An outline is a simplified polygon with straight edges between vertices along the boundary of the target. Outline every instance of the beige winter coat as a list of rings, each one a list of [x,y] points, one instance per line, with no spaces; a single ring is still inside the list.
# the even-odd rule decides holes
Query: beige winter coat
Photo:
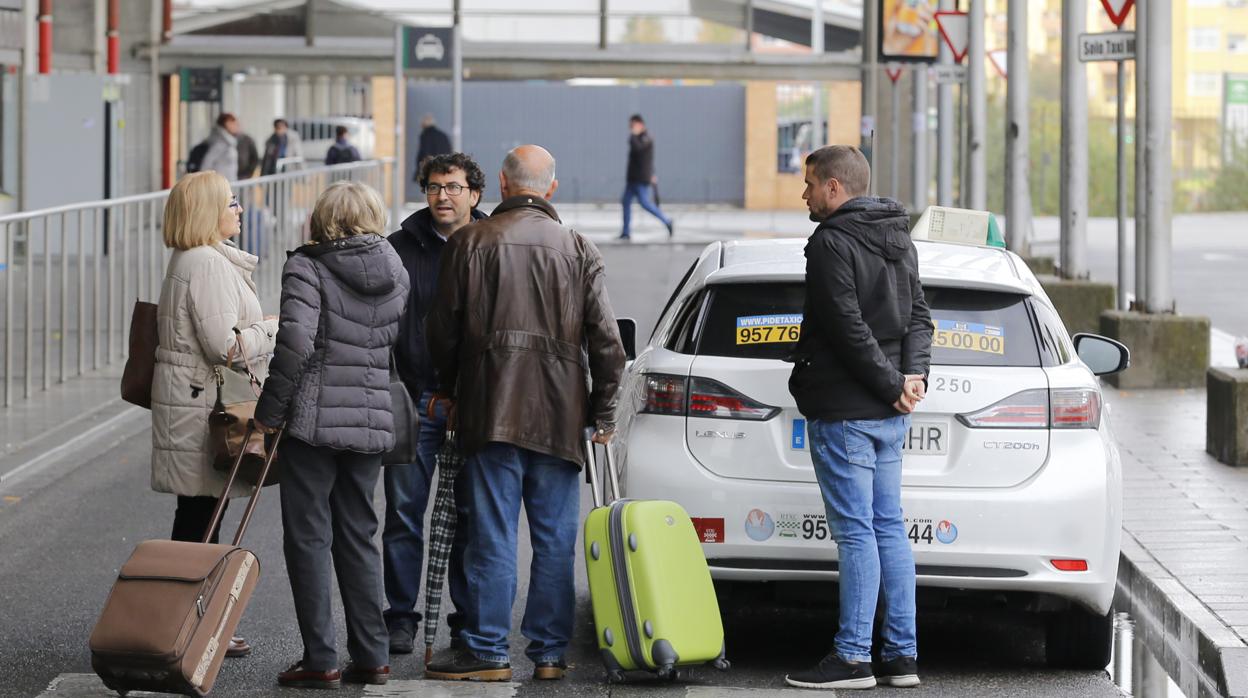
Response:
[[[277,320],[265,320],[251,275],[258,258],[224,242],[173,253],[163,282],[158,311],[159,344],[153,385],[152,406],[153,429],[152,489],[185,496],[220,496],[226,477],[214,469],[208,447],[208,417],[216,397],[216,385],[210,378],[212,364],[223,364],[239,330],[253,370],[261,381],[266,379],[268,359],[274,348]],[[235,485],[229,496],[244,496],[249,493],[244,485]]]

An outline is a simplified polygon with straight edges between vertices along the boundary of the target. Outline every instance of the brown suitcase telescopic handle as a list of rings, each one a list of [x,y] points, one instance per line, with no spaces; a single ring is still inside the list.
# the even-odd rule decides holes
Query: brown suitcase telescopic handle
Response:
[[[277,451],[277,447],[284,433],[285,424],[275,434],[271,447],[267,448],[262,469],[238,527],[232,545],[240,546],[244,534],[257,505],[265,481],[273,463]],[[229,494],[236,480],[246,452],[246,448],[242,447],[229,472],[225,486],[216,506],[202,542],[209,543],[215,530],[220,525]],[[248,419],[247,430],[242,444],[246,444],[250,440],[255,428],[254,419]]]

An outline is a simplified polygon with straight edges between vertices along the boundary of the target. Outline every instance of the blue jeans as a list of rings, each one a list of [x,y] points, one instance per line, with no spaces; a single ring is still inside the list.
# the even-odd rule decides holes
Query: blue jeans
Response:
[[[671,221],[653,201],[653,186],[650,184],[629,182],[626,186],[621,202],[623,207],[623,226],[621,236],[626,237],[630,236],[631,222],[631,210],[633,199],[637,199],[641,205],[643,209],[655,216],[666,226],[670,227]]]
[[[535,663],[562,660],[572,635],[575,607],[574,566],[579,514],[579,471],[573,463],[551,456],[504,443],[491,443],[468,459],[461,477],[466,477],[472,512],[466,563],[469,571],[468,594],[468,619],[462,635],[467,647],[481,660],[509,662],[508,638],[517,583],[517,533],[521,503],[526,513],[533,552],[529,580],[529,589],[521,631],[530,641],[526,653]]]
[[[425,417],[425,409],[432,395],[426,391],[421,396],[417,406],[421,413],[417,449],[417,462],[407,465],[387,466],[384,470],[384,484],[386,500],[385,525],[383,534],[384,584],[388,605],[387,618],[406,616],[419,623],[422,615],[415,610],[422,585],[425,544],[424,517],[436,468],[436,457],[445,437],[446,419],[444,403],[439,403],[432,418]],[[463,554],[467,543],[466,520],[469,514],[465,488],[462,477],[456,479],[455,496],[460,524],[456,531],[448,567],[448,585],[451,599],[457,612],[446,616],[453,635],[461,629],[463,624],[462,612],[466,608],[467,584],[463,562]]]
[[[883,420],[812,421],[808,429],[815,473],[822,492],[829,525],[838,548],[839,568],[840,620],[834,646],[837,654],[847,661],[870,661],[873,623],[881,586],[884,597],[883,642],[882,661],[917,656],[915,617],[915,564],[901,509],[902,446],[909,428],[910,417],[901,415]]]

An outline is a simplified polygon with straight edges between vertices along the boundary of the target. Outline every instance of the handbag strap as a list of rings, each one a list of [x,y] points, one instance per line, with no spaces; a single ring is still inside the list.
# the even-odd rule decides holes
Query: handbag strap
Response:
[[[250,364],[239,328],[233,328],[235,335],[235,345],[231,346],[227,354],[227,369],[233,366],[236,351],[241,356],[244,368],[253,392],[258,399],[261,393],[260,386],[260,382]]]

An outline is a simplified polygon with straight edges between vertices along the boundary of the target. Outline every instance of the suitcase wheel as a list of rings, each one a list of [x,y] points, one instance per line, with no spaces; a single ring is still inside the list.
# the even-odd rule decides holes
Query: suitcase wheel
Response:
[[[710,663],[712,667],[720,671],[726,671],[730,669],[731,665],[730,661],[723,657],[719,657]]]
[[[659,679],[674,683],[680,679],[680,671],[671,665],[665,665],[658,668],[657,673]]]
[[[624,681],[624,674],[620,671],[608,671],[606,678],[607,685],[621,683]]]

